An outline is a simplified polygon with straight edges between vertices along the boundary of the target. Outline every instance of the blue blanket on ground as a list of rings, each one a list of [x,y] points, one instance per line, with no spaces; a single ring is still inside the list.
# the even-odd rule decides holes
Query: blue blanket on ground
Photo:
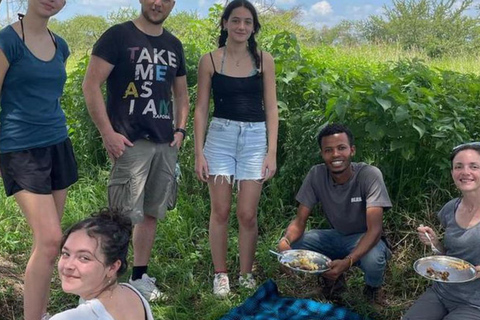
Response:
[[[335,306],[331,304],[318,302],[308,299],[299,299],[288,297],[280,297],[277,286],[274,281],[270,279],[266,282],[250,297],[241,305],[231,310],[230,313],[221,318],[221,320],[269,320],[273,319],[286,320],[309,320],[313,319],[330,320],[363,320],[364,318],[350,311],[343,307]]]

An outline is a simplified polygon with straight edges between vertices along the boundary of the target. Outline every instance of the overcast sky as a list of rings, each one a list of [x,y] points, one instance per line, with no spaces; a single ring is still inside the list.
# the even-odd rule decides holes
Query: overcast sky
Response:
[[[321,1],[315,0],[263,0],[263,2],[269,3],[273,2],[276,7],[283,9],[287,9],[296,6],[300,6],[304,13],[302,21],[306,23],[315,25],[318,27],[325,25],[332,26],[344,19],[354,20],[363,19],[372,14],[379,14],[384,4],[390,5],[392,1],[382,0],[325,0]],[[136,8],[140,7],[138,0],[67,0],[66,7],[55,17],[61,20],[67,19],[73,16],[82,14],[105,15],[110,11],[114,11],[121,7],[126,7],[130,6]],[[202,16],[206,16],[208,12],[208,8],[217,2],[223,3],[226,1],[216,0],[176,0],[174,12],[184,11],[195,12]],[[3,0],[0,5],[0,19],[5,19],[7,15],[6,2],[14,0]],[[12,10],[13,6],[10,4],[10,15],[16,14]],[[256,0],[261,3],[262,0]]]

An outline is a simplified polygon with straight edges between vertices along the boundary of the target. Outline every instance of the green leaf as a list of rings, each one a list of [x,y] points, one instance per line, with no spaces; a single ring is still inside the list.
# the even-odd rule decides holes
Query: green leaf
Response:
[[[379,126],[374,122],[368,122],[365,127],[365,129],[369,134],[370,138],[374,140],[379,140],[385,136],[385,133],[384,128],[383,128]]]
[[[343,99],[339,99],[336,104],[335,107],[335,111],[340,121],[343,121],[345,117],[346,111],[346,101]]]
[[[384,110],[385,111],[386,111],[392,107],[392,105],[391,101],[376,97],[377,98],[375,98],[377,102],[381,105]]]
[[[414,156],[414,150],[412,148],[408,147],[404,148],[401,151],[402,156],[407,160],[411,160]]]
[[[328,99],[326,104],[325,115],[328,118],[333,111],[338,99],[338,97],[333,97],[329,99]]]
[[[288,109],[288,107],[286,103],[282,101],[278,100],[277,103],[278,107],[280,110],[284,109],[284,110]]]
[[[406,107],[401,105],[401,106],[398,107],[395,112],[395,122],[397,123],[401,122],[410,118],[410,116],[407,108]]]
[[[404,148],[406,144],[405,141],[399,140],[392,140],[390,144],[390,151],[395,151],[395,150]]]
[[[448,137],[447,133],[443,132],[438,132],[434,134],[432,134],[432,137],[439,138],[446,138]]]
[[[422,123],[418,121],[414,120],[412,124],[413,128],[419,133],[420,138],[422,138],[426,131],[425,125]]]

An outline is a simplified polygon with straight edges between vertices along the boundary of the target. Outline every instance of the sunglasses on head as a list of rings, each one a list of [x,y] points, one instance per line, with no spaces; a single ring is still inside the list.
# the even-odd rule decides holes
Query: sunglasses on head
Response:
[[[471,142],[467,143],[464,143],[457,146],[452,149],[452,152],[454,152],[459,149],[463,147],[470,146],[476,146],[480,147],[480,142]]]

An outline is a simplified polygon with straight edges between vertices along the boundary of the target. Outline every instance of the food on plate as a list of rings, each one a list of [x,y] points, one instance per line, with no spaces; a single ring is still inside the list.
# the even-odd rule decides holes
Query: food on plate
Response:
[[[450,261],[448,265],[451,267],[461,271],[462,270],[466,270],[470,268],[470,265],[468,263],[461,261],[452,261],[451,263]]]
[[[285,263],[290,267],[309,271],[314,271],[319,269],[319,265],[317,264],[305,257],[300,257],[288,262]]]
[[[436,270],[431,267],[428,267],[426,270],[426,275],[431,278],[433,279],[445,281],[448,281],[449,273],[448,271],[440,271]]]

